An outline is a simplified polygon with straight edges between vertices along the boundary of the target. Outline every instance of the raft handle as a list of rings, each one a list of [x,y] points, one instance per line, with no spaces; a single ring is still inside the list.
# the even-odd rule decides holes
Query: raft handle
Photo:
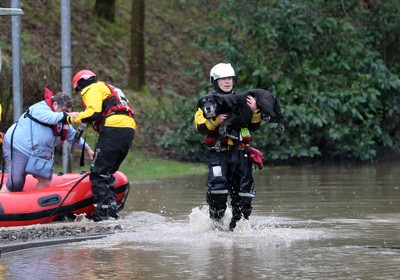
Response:
[[[40,206],[44,207],[53,205],[58,204],[61,202],[61,198],[60,195],[56,194],[52,195],[46,196],[39,198],[38,202]]]

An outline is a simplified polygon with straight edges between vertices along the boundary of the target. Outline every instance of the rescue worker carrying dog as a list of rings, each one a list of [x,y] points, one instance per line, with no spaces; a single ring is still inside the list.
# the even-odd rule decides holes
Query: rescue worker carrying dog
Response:
[[[253,113],[251,123],[241,129],[238,140],[227,137],[219,140],[218,128],[221,123],[226,119],[227,115],[222,113],[214,118],[206,119],[203,114],[203,111],[199,108],[194,116],[194,120],[197,132],[207,135],[204,144],[209,148],[205,154],[205,160],[208,165],[209,169],[206,186],[207,186],[206,199],[209,209],[210,218],[215,221],[220,222],[224,215],[227,207],[228,193],[231,197],[232,217],[228,229],[233,230],[236,226],[236,224],[241,218],[248,219],[252,211],[252,207],[251,203],[256,194],[255,185],[252,174],[252,164],[250,161],[247,147],[252,138],[249,131],[254,131],[259,129],[261,121],[261,112],[257,108],[255,99],[250,95],[247,99],[247,103]],[[236,78],[235,72],[230,63],[220,63],[211,68],[210,74],[210,79],[214,90],[207,94],[234,94],[233,89]],[[222,144],[216,147],[217,142]]]
[[[72,80],[72,85],[75,92],[80,92],[83,105],[85,111],[71,113],[67,118],[68,123],[73,124],[90,123],[99,134],[98,140],[95,146],[94,153],[94,158],[91,165],[90,178],[92,185],[93,195],[93,201],[95,209],[92,219],[97,222],[102,220],[106,220],[110,216],[116,219],[119,217],[116,205],[116,195],[114,187],[114,183],[115,179],[113,175],[119,168],[129,151],[135,136],[136,125],[132,108],[120,89],[116,88],[109,84],[97,80],[96,74],[89,70],[81,70],[75,74]]]

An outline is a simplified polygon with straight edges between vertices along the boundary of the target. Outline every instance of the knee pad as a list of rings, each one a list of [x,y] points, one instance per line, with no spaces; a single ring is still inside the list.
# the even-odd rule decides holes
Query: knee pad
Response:
[[[7,185],[2,187],[7,187],[9,191],[14,192],[18,192],[22,191],[25,183],[25,179],[19,180],[15,180],[13,179],[11,183],[11,179],[9,179],[6,184]]]
[[[221,182],[225,182],[226,180],[226,179],[224,175],[224,171],[223,167],[220,162],[211,162],[209,165],[209,172],[208,179],[211,184],[219,183]]]

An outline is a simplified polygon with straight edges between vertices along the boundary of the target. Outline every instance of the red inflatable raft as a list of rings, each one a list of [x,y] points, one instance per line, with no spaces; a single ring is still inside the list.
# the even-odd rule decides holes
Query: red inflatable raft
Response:
[[[54,174],[50,187],[38,190],[34,190],[37,180],[30,175],[27,176],[24,190],[20,192],[0,193],[0,227],[19,226],[48,223],[62,220],[66,218],[75,218],[75,215],[84,214],[88,217],[94,212],[93,201],[93,194],[89,177],[89,173],[70,173],[58,176]],[[119,171],[114,174],[115,178],[115,188],[117,195],[118,210],[122,210],[130,188],[129,181],[126,175]],[[7,174],[4,174],[4,183],[7,179]]]

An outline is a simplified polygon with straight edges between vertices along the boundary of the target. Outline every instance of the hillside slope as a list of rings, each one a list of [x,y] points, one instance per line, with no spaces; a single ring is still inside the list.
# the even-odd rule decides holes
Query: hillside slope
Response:
[[[147,132],[141,129],[146,121],[145,116],[161,106],[169,106],[168,93],[172,92],[186,96],[191,96],[202,90],[201,82],[187,74],[197,71],[204,74],[206,79],[209,66],[203,54],[188,42],[193,42],[201,24],[202,8],[194,5],[189,7],[179,2],[148,0],[146,4],[145,38],[146,42],[146,75],[147,87],[144,92],[134,92],[126,88],[127,75],[129,71],[130,25],[130,2],[116,0],[116,23],[109,23],[92,15],[93,0],[83,1],[71,1],[71,22],[72,74],[83,68],[92,69],[101,80],[107,81],[125,89],[135,109],[140,135]],[[56,91],[61,90],[61,46],[60,1],[42,1],[28,0],[20,2],[24,13],[22,17],[22,64],[24,100],[24,108],[42,99],[44,86]],[[5,130],[12,122],[12,76],[11,21],[10,17],[0,17],[0,45],[3,55],[3,68],[0,81],[1,102],[4,108],[4,116],[0,126],[0,130]],[[74,95],[74,108],[80,108],[80,99]],[[0,0],[0,6],[5,7],[10,4]]]

